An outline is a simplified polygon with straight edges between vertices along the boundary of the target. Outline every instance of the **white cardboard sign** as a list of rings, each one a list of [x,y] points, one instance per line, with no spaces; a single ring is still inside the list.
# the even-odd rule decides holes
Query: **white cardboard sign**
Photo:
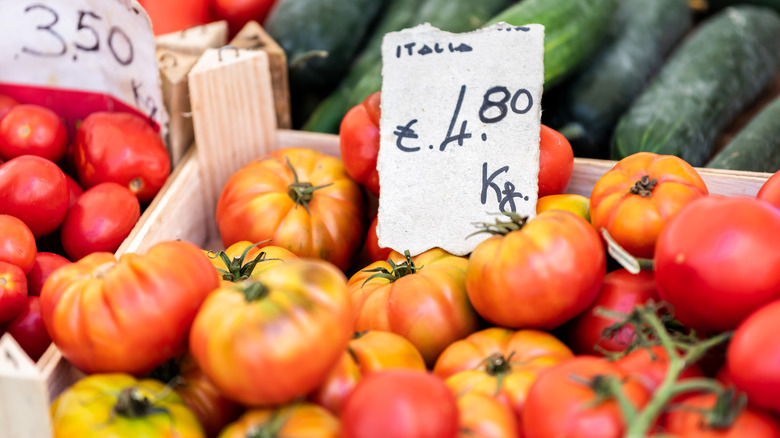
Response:
[[[380,148],[377,164],[381,188],[379,203],[377,231],[380,246],[416,255],[436,246],[456,255],[467,255],[488,235],[474,235],[476,222],[494,222],[498,213],[511,211],[530,217],[535,215],[538,187],[541,100],[543,83],[544,26],[535,24],[516,26],[501,23],[469,33],[453,34],[439,30],[426,23],[410,29],[387,34],[382,43],[383,70],[380,129]]]
[[[163,103],[155,54],[155,42],[148,16],[135,0],[4,0],[0,4],[0,26],[5,36],[0,41],[0,83],[18,84],[85,91],[111,95],[147,115],[164,129],[168,119]]]

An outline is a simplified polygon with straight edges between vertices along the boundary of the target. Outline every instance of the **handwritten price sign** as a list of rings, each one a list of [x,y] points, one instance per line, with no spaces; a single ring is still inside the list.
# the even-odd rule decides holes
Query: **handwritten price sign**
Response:
[[[382,45],[383,60],[382,116],[380,122],[380,148],[378,163],[381,191],[377,232],[380,245],[417,254],[434,247],[440,247],[454,254],[466,255],[486,236],[473,235],[475,222],[493,222],[499,212],[511,212],[534,216],[538,190],[540,107],[543,82],[543,51],[544,29],[541,25],[512,26],[502,23],[472,33],[452,34],[425,25],[386,35]]]
[[[66,2],[55,0],[5,0],[0,3],[0,26],[8,37],[0,40],[0,82],[54,88],[62,88],[108,94],[134,107],[162,127],[167,121],[167,115],[163,106],[155,57],[155,42],[148,17],[137,2],[132,0],[70,0]]]

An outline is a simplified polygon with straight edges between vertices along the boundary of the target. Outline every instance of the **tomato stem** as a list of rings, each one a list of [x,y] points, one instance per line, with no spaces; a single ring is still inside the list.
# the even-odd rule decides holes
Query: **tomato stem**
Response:
[[[113,408],[113,412],[118,415],[128,418],[137,418],[162,413],[170,414],[167,408],[154,405],[154,401],[145,396],[137,387],[129,387],[122,390],[119,395],[116,403]]]
[[[416,267],[409,252],[407,249],[404,253],[406,260],[398,264],[397,264],[391,259],[385,260],[390,266],[391,270],[389,271],[384,267],[379,267],[371,269],[365,269],[361,272],[376,272],[364,281],[361,287],[374,278],[383,278],[387,280],[391,283],[407,275],[412,275],[424,267],[422,266]]]
[[[290,162],[289,158],[286,157],[286,163],[293,174],[294,178],[294,182],[288,186],[288,194],[295,203],[296,209],[298,205],[303,205],[307,212],[307,213],[311,214],[308,203],[313,199],[313,193],[317,190],[330,186],[333,183],[317,186],[313,186],[313,184],[309,182],[300,182],[298,176],[297,172]]]
[[[653,189],[657,185],[658,181],[655,177],[651,179],[648,175],[644,175],[631,187],[630,192],[637,195],[647,198],[651,197]]]
[[[244,282],[239,286],[241,291],[244,295],[246,302],[251,302],[258,301],[268,296],[270,289],[266,285],[261,282],[249,280]]]
[[[508,222],[503,222],[496,218],[494,223],[474,223],[474,225],[480,229],[466,237],[469,237],[482,233],[487,233],[493,235],[505,235],[511,232],[521,230],[530,219],[526,216],[522,216],[514,212],[502,212],[500,215],[510,218]]]
[[[638,258],[633,256],[614,240],[605,228],[601,228],[601,232],[607,244],[607,248],[608,254],[620,264],[624,268],[632,274],[637,274],[642,270],[654,270],[654,263],[652,259]]]
[[[250,278],[257,264],[265,261],[278,260],[282,259],[266,258],[266,253],[261,251],[254,259],[245,264],[244,262],[250,250],[262,244],[269,242],[271,240],[269,239],[254,244],[245,248],[241,255],[235,257],[231,260],[228,256],[225,251],[219,251],[213,257],[209,254],[209,258],[214,258],[219,257],[222,261],[226,269],[216,268],[221,275],[223,280],[232,282],[236,282]]]

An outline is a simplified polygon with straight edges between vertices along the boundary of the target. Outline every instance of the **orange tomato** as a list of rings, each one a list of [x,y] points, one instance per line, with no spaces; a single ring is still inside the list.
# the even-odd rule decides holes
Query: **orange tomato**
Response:
[[[307,403],[293,403],[273,409],[257,409],[251,410],[241,416],[239,420],[227,426],[218,437],[222,438],[275,437],[339,438],[340,426],[338,419],[322,407]]]
[[[234,282],[249,278],[288,260],[299,258],[287,249],[272,245],[260,248],[255,244],[248,241],[238,241],[223,251],[205,251],[212,263],[216,267],[220,280]],[[222,256],[223,252],[227,260],[227,263]]]
[[[460,421],[460,430],[457,438],[518,438],[520,433],[518,422],[512,410],[491,396],[476,392],[469,392],[457,397],[457,403]]]
[[[656,241],[664,225],[686,205],[697,198],[708,195],[708,189],[696,170],[681,158],[669,155],[660,155],[648,152],[639,152],[622,159],[596,182],[590,197],[590,210],[591,222],[597,230],[605,228],[616,242],[635,257],[652,258]]]

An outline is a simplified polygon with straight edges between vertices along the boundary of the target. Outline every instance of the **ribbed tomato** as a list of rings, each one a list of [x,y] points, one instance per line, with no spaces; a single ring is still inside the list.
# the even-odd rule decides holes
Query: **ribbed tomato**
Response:
[[[266,438],[300,437],[311,438],[337,438],[341,437],[339,420],[332,414],[323,408],[313,404],[297,402],[274,408],[264,409],[254,409],[247,412],[236,421],[227,426],[218,437],[223,438],[247,438],[251,437]]]

